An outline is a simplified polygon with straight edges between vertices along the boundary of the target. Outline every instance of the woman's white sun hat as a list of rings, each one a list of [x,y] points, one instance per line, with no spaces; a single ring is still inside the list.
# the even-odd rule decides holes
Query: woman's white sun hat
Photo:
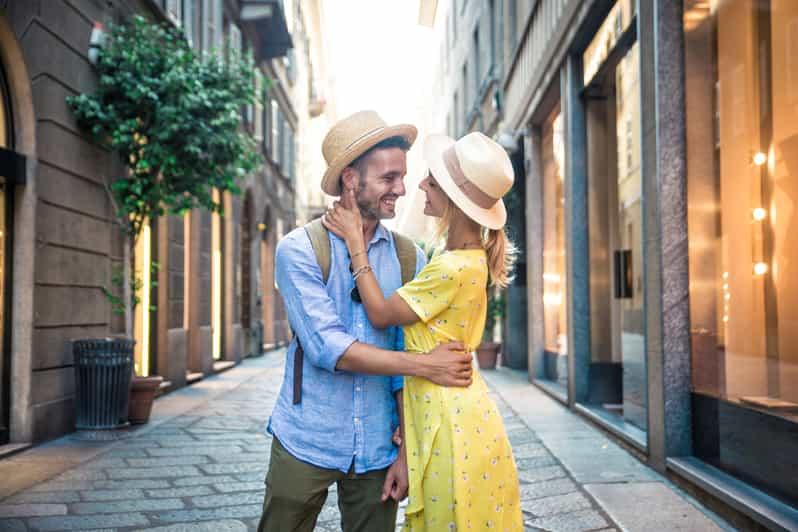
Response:
[[[446,194],[469,218],[490,229],[500,229],[505,225],[507,217],[505,206],[501,198],[511,189],[514,181],[514,173],[511,162],[505,150],[497,143],[480,132],[472,132],[456,141],[444,135],[430,135],[425,140],[423,153],[432,175]]]

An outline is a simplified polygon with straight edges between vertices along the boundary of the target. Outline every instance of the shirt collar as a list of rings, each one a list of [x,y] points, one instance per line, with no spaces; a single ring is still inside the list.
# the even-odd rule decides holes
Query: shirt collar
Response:
[[[372,238],[369,243],[369,247],[377,242],[381,240],[389,241],[389,235],[390,231],[381,223],[378,223],[376,229]],[[344,242],[339,236],[334,233],[333,234],[330,230],[329,234],[333,237],[331,238]]]
[[[373,244],[380,240],[384,240],[389,241],[388,235],[389,231],[382,223],[378,223],[378,224],[369,245]]]

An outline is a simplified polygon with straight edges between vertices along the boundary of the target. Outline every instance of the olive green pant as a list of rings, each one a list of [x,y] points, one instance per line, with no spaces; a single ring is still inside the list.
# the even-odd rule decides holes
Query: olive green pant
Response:
[[[372,471],[356,475],[352,467],[348,473],[313,466],[294,457],[274,438],[272,443],[269,469],[266,479],[266,490],[258,532],[312,532],[327,497],[328,488],[335,482],[337,486],[338,505],[341,515],[342,532],[387,532],[396,530],[397,503],[392,498],[384,503],[380,500],[387,469]]]

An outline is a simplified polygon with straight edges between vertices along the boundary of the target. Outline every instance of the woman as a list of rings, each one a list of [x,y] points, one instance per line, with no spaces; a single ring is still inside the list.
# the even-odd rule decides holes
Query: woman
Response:
[[[370,321],[377,327],[404,325],[406,350],[423,353],[442,342],[462,341],[469,354],[480,343],[486,320],[488,275],[495,286],[507,286],[514,252],[503,230],[507,214],[501,198],[513,186],[513,168],[503,148],[481,133],[472,133],[457,141],[437,134],[426,139],[424,155],[431,171],[419,186],[426,194],[425,214],[440,218],[438,235],[446,233],[445,250],[433,258],[415,279],[385,299],[368,263],[360,216],[351,190],[328,211],[324,220],[326,226],[345,240],[349,251],[353,276]],[[479,374],[475,370],[470,388],[444,388],[422,378],[406,377],[404,391],[404,437],[401,452],[407,453],[409,492],[405,531],[475,530],[523,530],[516,467],[500,415]]]

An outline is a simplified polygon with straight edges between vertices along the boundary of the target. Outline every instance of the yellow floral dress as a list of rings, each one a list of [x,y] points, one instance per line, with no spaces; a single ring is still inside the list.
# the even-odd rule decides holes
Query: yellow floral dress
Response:
[[[423,378],[406,377],[404,387],[404,413],[409,479],[409,494],[404,531],[427,531],[472,530],[523,531],[516,466],[501,417],[479,373],[475,368],[472,383],[468,388],[441,387]],[[404,328],[406,351],[427,352],[442,342],[462,341],[471,352],[480,342],[486,319],[486,287],[488,271],[484,250],[456,250],[443,253],[433,258],[414,280],[400,288],[398,293],[422,320]]]

